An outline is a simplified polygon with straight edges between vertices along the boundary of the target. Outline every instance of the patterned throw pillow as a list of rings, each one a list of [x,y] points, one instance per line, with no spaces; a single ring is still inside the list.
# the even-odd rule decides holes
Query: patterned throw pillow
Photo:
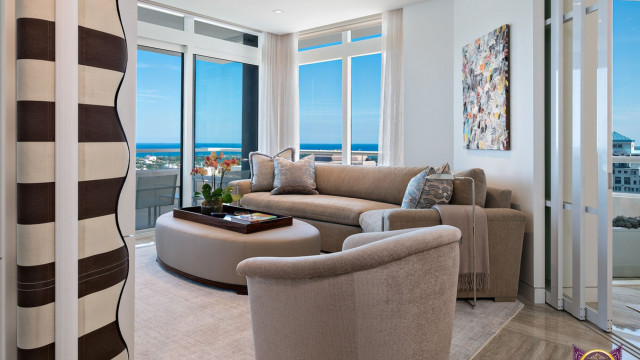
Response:
[[[283,194],[302,194],[317,195],[316,187],[315,168],[315,159],[314,155],[310,155],[296,162],[280,157],[274,157],[274,188],[270,193],[274,195]]]
[[[293,161],[295,157],[295,149],[292,147],[284,149],[272,157],[268,155],[258,152],[251,152],[249,155],[251,178],[251,192],[270,191],[273,189],[274,175],[274,165],[273,158],[278,157],[289,159]]]
[[[437,205],[443,205],[449,203],[453,192],[453,181],[449,180],[427,179],[428,176],[434,174],[451,174],[448,162],[438,168],[428,167],[419,174],[412,178],[407,187],[402,203],[401,208],[406,209],[427,209]]]

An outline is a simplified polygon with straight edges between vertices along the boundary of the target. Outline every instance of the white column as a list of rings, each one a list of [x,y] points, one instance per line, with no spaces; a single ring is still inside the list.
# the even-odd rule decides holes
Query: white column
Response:
[[[586,135],[585,126],[585,92],[583,79],[585,68],[585,29],[584,22],[586,14],[583,2],[573,2],[573,72],[572,123],[572,260],[572,298],[570,311],[577,319],[585,320],[585,196],[585,165],[586,161],[585,154]]]
[[[612,331],[612,188],[612,78],[612,0],[598,0],[598,58],[597,81],[597,141],[598,163],[598,280],[598,307],[597,316],[594,323],[606,331]]]
[[[194,111],[194,56],[193,47],[190,43],[185,46],[183,58],[183,122],[182,126],[183,132],[182,143],[182,207],[192,206],[193,188],[192,176],[190,175],[190,171],[193,166],[194,158]],[[184,21],[185,33],[191,35],[194,33],[194,20],[193,16],[185,16]]]
[[[55,113],[55,154],[55,274],[56,278],[55,291],[55,355],[57,359],[77,359],[78,355],[78,0],[57,0],[56,5],[56,15],[55,30],[56,34],[55,91],[56,96]]]
[[[550,200],[551,222],[550,244],[551,280],[551,296],[546,302],[557,309],[563,309],[563,231],[564,173],[564,158],[563,154],[564,132],[563,122],[564,88],[563,78],[564,74],[563,59],[564,42],[563,31],[563,0],[551,0],[551,7],[551,130],[551,196]]]

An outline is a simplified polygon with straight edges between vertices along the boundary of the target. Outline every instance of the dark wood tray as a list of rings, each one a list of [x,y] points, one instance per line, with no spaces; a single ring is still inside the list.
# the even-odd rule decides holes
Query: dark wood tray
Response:
[[[173,211],[173,217],[228,230],[247,234],[292,225],[293,218],[289,216],[285,216],[268,212],[258,211],[261,213],[278,216],[277,218],[260,222],[250,223],[228,220],[228,215],[225,219],[201,214],[200,206],[175,209]],[[227,214],[232,215],[237,211],[248,212],[257,212],[257,211],[245,208],[224,204],[224,210]]]

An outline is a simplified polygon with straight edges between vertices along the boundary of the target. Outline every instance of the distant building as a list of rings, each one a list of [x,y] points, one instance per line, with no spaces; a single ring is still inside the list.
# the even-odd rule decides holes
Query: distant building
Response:
[[[613,174],[614,178],[613,191],[617,192],[640,193],[640,163],[617,163],[613,162]],[[638,156],[640,155],[635,148],[635,140],[614,131],[613,134],[613,156]]]

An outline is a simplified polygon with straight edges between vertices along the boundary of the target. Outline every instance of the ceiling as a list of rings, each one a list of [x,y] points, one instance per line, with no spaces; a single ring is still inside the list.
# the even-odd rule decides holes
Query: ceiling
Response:
[[[236,0],[232,1],[210,0],[155,0],[154,2],[200,14],[250,28],[278,34],[291,33],[383,12],[389,10],[400,8],[407,5],[420,2],[425,0]],[[285,11],[280,14],[272,13],[276,9]]]

